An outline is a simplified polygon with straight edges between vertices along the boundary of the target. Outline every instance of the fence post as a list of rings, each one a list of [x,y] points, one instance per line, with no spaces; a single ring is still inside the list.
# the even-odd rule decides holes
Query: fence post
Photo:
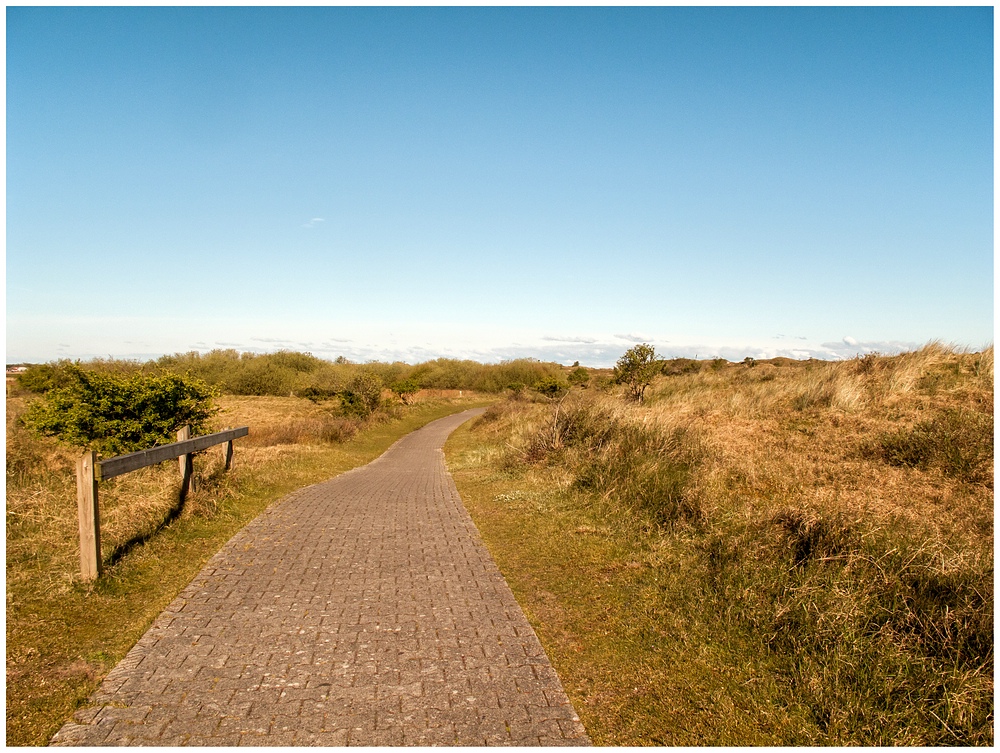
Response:
[[[226,471],[230,470],[232,462],[233,454],[233,440],[229,440],[226,444],[225,457],[225,469]]]
[[[95,472],[96,462],[96,451],[87,451],[77,460],[77,488],[80,547],[81,577],[85,580],[92,580],[102,573],[98,484]]]
[[[183,502],[187,495],[191,482],[193,467],[193,461],[191,453],[179,456],[179,467],[182,478],[182,482],[180,492],[180,501]],[[182,441],[190,439],[191,429],[190,425],[186,425],[177,432],[177,440]]]

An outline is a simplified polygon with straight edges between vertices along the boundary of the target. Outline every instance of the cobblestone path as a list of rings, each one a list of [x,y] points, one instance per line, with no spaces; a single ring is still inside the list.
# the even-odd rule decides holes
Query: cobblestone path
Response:
[[[590,744],[542,648],[480,538],[445,467],[441,446],[452,430],[479,411],[468,411],[434,422],[402,439],[373,463],[289,495],[237,534],[158,618],[81,711],[52,738],[56,745],[505,745]]]

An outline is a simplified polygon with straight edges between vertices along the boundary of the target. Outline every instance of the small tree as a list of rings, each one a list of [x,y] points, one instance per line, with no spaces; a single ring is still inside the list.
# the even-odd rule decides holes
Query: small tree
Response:
[[[614,371],[614,379],[617,384],[624,385],[632,398],[641,403],[646,389],[652,382],[660,368],[654,347],[644,343],[632,347],[617,361]]]
[[[403,403],[408,405],[410,397],[420,389],[419,385],[411,379],[399,381],[392,384],[390,388],[392,392],[396,394],[401,399]]]

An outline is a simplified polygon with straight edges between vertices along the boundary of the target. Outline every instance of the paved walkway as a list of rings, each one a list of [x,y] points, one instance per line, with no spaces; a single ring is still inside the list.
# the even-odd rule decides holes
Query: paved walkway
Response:
[[[434,422],[402,439],[372,464],[293,493],[239,532],[158,618],[83,709],[52,738],[56,745],[521,745],[586,745],[590,743],[539,643],[461,503],[440,449],[452,430],[479,411],[468,411]]]

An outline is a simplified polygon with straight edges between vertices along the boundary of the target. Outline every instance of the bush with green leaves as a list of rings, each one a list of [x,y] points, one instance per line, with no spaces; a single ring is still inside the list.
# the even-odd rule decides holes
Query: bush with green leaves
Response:
[[[64,383],[49,389],[27,409],[23,419],[25,426],[41,434],[55,437],[72,445],[96,450],[106,455],[122,454],[176,441],[176,433],[183,425],[190,425],[194,434],[204,433],[209,419],[215,412],[211,402],[214,392],[207,384],[193,377],[167,373],[150,375],[140,373],[122,374],[88,371],[75,364],[61,364]]]
[[[55,388],[65,386],[71,382],[72,378],[68,376],[67,367],[74,365],[69,360],[63,360],[55,363],[50,363],[30,365],[25,372],[18,375],[17,384],[21,389],[38,394],[43,394]]]
[[[614,379],[616,383],[625,386],[628,394],[638,402],[642,402],[645,390],[651,383],[660,370],[660,366],[653,346],[644,343],[635,345],[619,358],[614,369]]]
[[[297,371],[287,366],[279,366],[262,357],[243,358],[234,369],[226,375],[221,385],[226,392],[237,395],[275,396],[282,397],[292,394],[297,383]]]
[[[582,387],[586,386],[590,379],[590,375],[588,371],[585,367],[578,366],[569,373],[567,378],[570,384]]]
[[[361,371],[350,381],[345,389],[340,395],[345,414],[367,417],[381,406],[381,393],[383,384],[379,376],[371,371]]]
[[[563,371],[557,364],[541,362],[531,358],[522,358],[502,362],[498,364],[482,367],[481,376],[474,388],[489,392],[498,392],[515,384],[522,384],[528,387],[533,387],[546,377],[559,377]]]
[[[568,385],[564,382],[554,377],[542,377],[534,386],[535,390],[546,397],[553,398],[559,397],[567,391]]]
[[[409,399],[420,389],[419,385],[411,379],[394,382],[390,387],[391,391],[399,397],[404,404],[409,404]]]
[[[558,364],[523,358],[492,364],[483,364],[468,360],[441,358],[411,366],[401,362],[356,364],[343,357],[330,361],[309,354],[284,350],[273,353],[241,353],[233,349],[216,349],[204,354],[194,351],[169,355],[147,363],[114,359],[101,359],[76,364],[89,372],[114,373],[171,373],[194,376],[225,394],[286,397],[292,395],[320,401],[340,396],[353,405],[357,402],[347,384],[361,371],[370,372],[384,385],[410,382],[423,389],[450,390],[470,390],[498,393],[517,385],[532,387],[545,377],[562,378],[563,370]],[[17,387],[25,391],[40,394],[56,386],[63,386],[65,366],[69,361],[31,367],[18,381]]]

